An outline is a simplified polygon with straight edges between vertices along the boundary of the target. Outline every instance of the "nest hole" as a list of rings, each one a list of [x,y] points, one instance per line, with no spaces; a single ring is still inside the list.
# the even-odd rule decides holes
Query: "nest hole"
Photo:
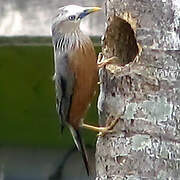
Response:
[[[117,56],[118,57],[120,62],[119,62],[121,66],[123,66],[133,61],[139,52],[137,42],[135,36],[134,31],[129,23],[121,18],[116,16],[110,17],[109,24],[105,33],[104,40],[103,52],[106,58],[111,58],[109,57]]]

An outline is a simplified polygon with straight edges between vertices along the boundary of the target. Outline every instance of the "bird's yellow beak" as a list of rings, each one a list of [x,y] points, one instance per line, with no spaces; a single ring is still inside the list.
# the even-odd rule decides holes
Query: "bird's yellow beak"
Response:
[[[93,12],[100,11],[102,9],[99,7],[91,7],[93,8],[88,8],[87,11],[88,14]]]
[[[81,19],[88,15],[88,14],[101,10],[101,8],[97,7],[88,7],[86,8],[85,8],[83,12],[78,16],[78,19]]]

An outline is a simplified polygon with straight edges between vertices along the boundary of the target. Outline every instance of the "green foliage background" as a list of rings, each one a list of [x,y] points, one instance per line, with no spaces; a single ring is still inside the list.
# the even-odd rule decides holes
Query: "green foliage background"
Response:
[[[72,138],[67,128],[62,136],[59,127],[60,126],[55,107],[55,99],[54,84],[52,80],[53,72],[53,48],[50,46],[30,46],[32,45],[22,46],[7,45],[5,46],[0,46],[0,144],[3,145],[43,147],[63,147],[65,148],[73,144]],[[85,121],[97,125],[98,116],[97,118],[96,98],[89,111]],[[87,144],[94,145],[96,138],[96,134],[87,130],[82,132],[86,143]],[[100,47],[95,50],[99,51]]]

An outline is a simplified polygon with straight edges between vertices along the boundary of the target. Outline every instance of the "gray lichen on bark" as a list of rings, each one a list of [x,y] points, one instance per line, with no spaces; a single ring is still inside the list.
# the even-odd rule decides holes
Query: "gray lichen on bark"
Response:
[[[178,1],[168,0],[107,0],[106,3],[107,28],[103,40],[103,48],[102,52],[105,59],[114,56],[118,56],[120,61],[115,64],[109,65],[99,71],[101,84],[98,105],[100,120],[100,124],[103,125],[108,121],[109,117],[119,118],[119,121],[115,128],[115,133],[105,135],[104,137],[99,137],[96,146],[96,171],[97,175],[96,180],[113,179],[176,179],[180,179],[180,12]]]

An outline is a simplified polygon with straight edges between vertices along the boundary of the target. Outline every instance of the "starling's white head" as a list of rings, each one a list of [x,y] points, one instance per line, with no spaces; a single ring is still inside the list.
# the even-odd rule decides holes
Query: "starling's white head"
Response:
[[[52,31],[59,32],[64,34],[68,33],[72,33],[79,29],[79,27],[81,20],[89,14],[100,10],[102,8],[96,7],[83,7],[75,5],[69,5],[58,9],[57,15],[54,17],[52,27]]]

